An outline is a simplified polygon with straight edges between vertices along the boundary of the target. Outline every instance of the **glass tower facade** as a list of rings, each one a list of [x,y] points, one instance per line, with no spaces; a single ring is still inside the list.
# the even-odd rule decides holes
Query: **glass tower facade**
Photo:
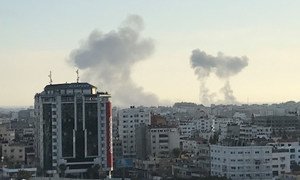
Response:
[[[102,171],[112,171],[112,160],[113,156],[112,151],[112,118],[110,97],[109,93],[97,92],[96,87],[86,83],[67,83],[65,84],[59,84],[47,85],[42,92],[35,95],[36,135],[36,139],[37,159],[42,170],[47,174],[51,174],[58,173],[59,169],[62,165],[66,167],[65,174],[78,174],[86,172],[88,169],[98,164]]]

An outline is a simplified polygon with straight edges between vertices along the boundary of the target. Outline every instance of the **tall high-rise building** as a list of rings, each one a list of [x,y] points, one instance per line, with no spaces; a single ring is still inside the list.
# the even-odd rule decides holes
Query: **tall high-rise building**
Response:
[[[111,96],[108,93],[98,92],[96,87],[87,83],[66,83],[64,84],[51,84],[46,86],[43,92],[35,94],[36,133],[36,149],[38,162],[44,173],[49,174],[57,173],[60,169],[64,169],[64,174],[78,174],[85,173],[90,168],[96,165],[100,167],[100,171],[106,171],[111,172],[113,167],[112,134],[112,109],[110,99]]]

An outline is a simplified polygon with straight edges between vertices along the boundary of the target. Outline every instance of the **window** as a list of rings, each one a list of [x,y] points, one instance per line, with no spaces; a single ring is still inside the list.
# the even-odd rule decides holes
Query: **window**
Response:
[[[292,153],[296,152],[295,151],[294,147],[293,149],[290,149],[291,154]]]

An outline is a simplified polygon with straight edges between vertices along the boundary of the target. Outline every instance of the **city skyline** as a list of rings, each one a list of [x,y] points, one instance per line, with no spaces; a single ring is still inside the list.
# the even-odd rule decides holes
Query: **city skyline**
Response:
[[[142,94],[150,95],[150,99],[157,98],[152,104],[143,105],[169,105],[178,101],[187,101],[201,104],[200,97],[200,82],[191,65],[190,60],[193,50],[198,49],[210,56],[217,58],[220,51],[227,57],[247,57],[247,64],[230,78],[230,89],[237,102],[246,103],[274,103],[292,100],[299,101],[300,97],[298,91],[300,87],[295,81],[299,73],[299,34],[300,27],[298,7],[299,2],[289,1],[253,1],[249,2],[221,1],[209,1],[204,2],[192,1],[187,2],[177,1],[152,2],[148,4],[144,1],[119,2],[115,1],[106,2],[96,1],[60,1],[42,2],[33,0],[24,2],[11,1],[1,2],[0,11],[0,60],[2,64],[0,70],[1,83],[0,98],[0,106],[28,106],[33,105],[33,97],[36,92],[41,92],[43,87],[49,83],[48,72],[52,71],[53,84],[76,82],[76,70],[79,69],[81,82],[89,82],[97,86],[98,90],[111,92],[111,88],[124,88],[123,84],[117,86],[107,85],[106,81],[89,76],[91,67],[83,67],[73,61],[72,52],[78,50],[88,43],[88,38],[95,33],[99,33],[96,37],[104,39],[112,32],[118,32],[125,27],[132,27],[130,23],[126,26],[123,22],[129,17],[134,16],[143,21],[144,28],[137,30],[140,40],[149,40],[150,49],[137,60],[129,64],[126,82],[138,92]],[[216,94],[213,103],[222,103],[224,98],[220,89],[224,88],[228,79],[221,78],[214,69],[212,74],[205,79],[206,87],[211,94]],[[113,105],[142,105],[138,99],[131,104],[123,104],[112,94]],[[221,67],[216,65],[210,67],[215,68]],[[133,89],[129,89],[126,93],[130,93]]]

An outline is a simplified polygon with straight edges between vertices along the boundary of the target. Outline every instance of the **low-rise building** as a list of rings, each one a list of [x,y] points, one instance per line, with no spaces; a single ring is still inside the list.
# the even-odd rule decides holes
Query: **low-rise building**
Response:
[[[161,125],[159,126],[152,125],[147,127],[146,141],[147,143],[147,153],[149,156],[160,157],[169,157],[170,152],[174,149],[180,147],[180,137],[178,128],[173,126],[163,126]]]
[[[20,144],[13,144],[5,143],[3,144],[2,145],[2,156],[6,159],[11,163],[14,165],[24,165],[25,163],[25,146]]]
[[[185,139],[181,140],[182,146],[182,151],[191,154],[191,161],[195,164],[198,169],[201,169],[201,171],[206,173],[208,175],[210,171],[211,166],[210,164],[211,160],[210,153],[210,149],[209,144],[204,144],[204,143],[203,139],[192,139],[188,138],[190,139]]]
[[[150,125],[151,123],[151,118],[149,109],[144,107],[136,107],[132,106],[129,108],[120,110],[119,113],[119,128],[118,126],[119,134],[119,138],[122,142],[122,153],[125,158],[135,158],[136,156],[136,144],[135,133],[135,129],[138,125],[143,124]]]
[[[272,146],[232,146],[214,145],[210,145],[211,167],[211,176],[217,176],[222,177],[224,176],[231,179],[272,179]]]
[[[272,174],[274,178],[278,178],[287,173],[291,172],[290,165],[290,159],[289,150],[287,149],[283,149],[273,148],[272,151]]]
[[[300,143],[298,141],[294,140],[278,140],[277,142],[273,143],[269,143],[269,145],[271,145],[275,148],[280,150],[280,149],[288,151],[290,161],[290,165],[300,165]]]
[[[0,140],[10,142],[14,140],[15,138],[15,131],[11,129],[8,129],[8,126],[5,124],[1,124],[0,127]]]
[[[272,132],[286,131],[287,132],[293,132],[300,129],[300,123],[299,116],[258,116],[253,119],[253,121],[257,126],[271,127]]]
[[[245,140],[250,141],[256,138],[261,138],[270,139],[272,134],[271,127],[266,127],[242,123],[241,125],[240,123],[240,139],[241,139]]]

